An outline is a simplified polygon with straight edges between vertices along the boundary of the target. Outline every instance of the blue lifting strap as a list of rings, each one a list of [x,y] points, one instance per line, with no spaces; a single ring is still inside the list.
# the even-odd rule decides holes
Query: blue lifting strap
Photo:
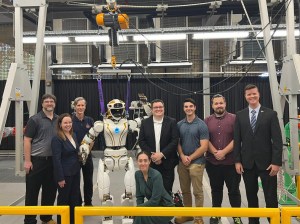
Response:
[[[98,86],[98,91],[99,97],[100,109],[101,115],[104,116],[105,114],[105,110],[104,101],[103,92],[101,78],[99,78],[98,80],[97,78]]]

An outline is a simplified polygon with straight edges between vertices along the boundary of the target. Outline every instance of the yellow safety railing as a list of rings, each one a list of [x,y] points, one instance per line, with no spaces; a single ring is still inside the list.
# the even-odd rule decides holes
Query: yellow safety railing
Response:
[[[70,215],[69,206],[0,206],[0,215],[47,215],[56,214],[61,215],[61,224],[69,224],[70,222]]]
[[[276,224],[280,223],[280,209],[276,208],[213,208],[179,207],[75,207],[75,224],[83,224],[83,217],[86,216],[202,216],[206,217],[207,216],[236,217],[269,217],[272,224]]]
[[[287,224],[291,223],[291,217],[294,216],[298,216],[299,218],[300,214],[300,207],[282,207],[281,210],[281,214],[282,224]]]

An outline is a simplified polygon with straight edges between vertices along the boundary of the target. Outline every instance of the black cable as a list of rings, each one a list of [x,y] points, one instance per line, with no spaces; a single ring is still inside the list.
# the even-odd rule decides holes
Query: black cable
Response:
[[[134,61],[132,59],[128,59],[133,62],[144,78],[146,78],[148,82],[165,92],[175,95],[179,96],[192,95],[190,94],[209,95],[213,95],[219,93],[224,93],[230,90],[235,87],[238,83],[242,81],[242,80],[248,73],[250,69],[259,56],[263,50],[265,50],[268,45],[272,40],[272,38],[274,35],[280,24],[278,22],[277,24],[272,35],[270,39],[264,47],[260,50],[256,56],[251,62],[251,63],[242,67],[239,71],[235,72],[236,74],[240,71],[246,69],[244,68],[248,69],[246,71],[236,83],[226,89],[225,90],[214,93],[203,93],[204,91],[220,84],[224,82],[228,79],[233,77],[235,75],[232,75],[217,83],[212,86],[209,87],[209,88],[197,91],[193,91],[182,88],[170,83],[163,79],[158,79],[160,80],[171,85],[172,86],[178,89],[188,92],[189,93],[181,94],[174,93],[163,88],[158,85],[149,79],[140,68],[141,67],[145,70],[145,68],[139,65]],[[280,11],[282,14],[282,10],[285,5],[286,2],[289,1],[288,6],[291,2],[291,0],[288,0],[281,6],[280,10],[276,13],[275,18],[279,13]],[[261,31],[257,33],[257,35],[269,26],[273,19],[261,30]],[[151,73],[147,72],[150,77]],[[213,60],[211,59],[205,59],[208,60]],[[140,31],[137,28],[138,32]],[[283,12],[286,12],[286,8],[285,11]]]

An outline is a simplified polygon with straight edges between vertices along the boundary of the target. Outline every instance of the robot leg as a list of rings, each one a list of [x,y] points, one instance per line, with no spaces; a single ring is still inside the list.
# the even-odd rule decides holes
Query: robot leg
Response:
[[[100,158],[99,163],[97,177],[97,184],[99,195],[100,201],[102,206],[113,206],[113,198],[110,194],[109,189],[110,191],[110,181],[107,170],[106,172],[104,163]],[[102,223],[105,224],[113,224],[112,216],[103,216],[102,219]]]
[[[135,170],[133,161],[131,157],[129,157],[127,166],[127,170],[124,179],[125,188],[125,192],[121,197],[121,205],[124,206],[134,206],[134,197],[136,192],[135,177]],[[122,224],[129,224],[133,223],[133,221],[132,217],[128,217],[126,216],[122,218]]]

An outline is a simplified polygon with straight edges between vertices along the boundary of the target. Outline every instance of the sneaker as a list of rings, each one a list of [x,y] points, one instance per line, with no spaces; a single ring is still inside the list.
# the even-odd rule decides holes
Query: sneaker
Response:
[[[220,217],[211,217],[210,220],[210,224],[218,224],[220,220]]]
[[[233,218],[234,224],[243,224],[243,223],[240,217],[235,217]]]
[[[201,219],[199,218],[195,218],[193,224],[204,224],[204,222],[202,218]]]
[[[42,221],[42,224],[57,224],[52,218],[50,221],[46,222]]]
[[[178,216],[180,217],[175,217],[174,223],[175,222],[177,224],[181,224],[186,222],[189,221],[193,221],[194,219],[194,217]]]

